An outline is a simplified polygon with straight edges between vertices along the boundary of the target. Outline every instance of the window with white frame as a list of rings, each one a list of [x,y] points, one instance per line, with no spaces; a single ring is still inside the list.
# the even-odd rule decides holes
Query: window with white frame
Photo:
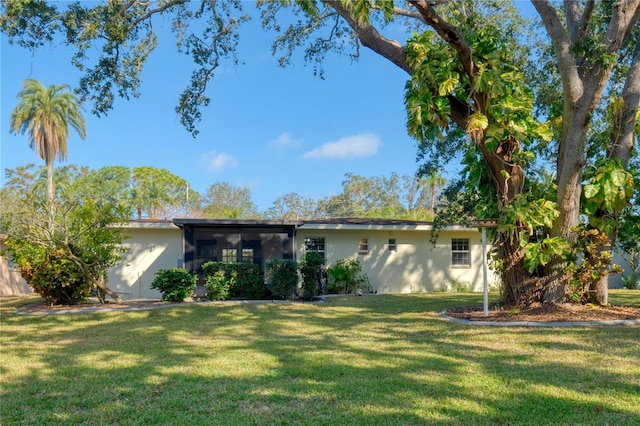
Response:
[[[325,256],[325,237],[306,237],[304,240],[305,253],[313,252],[317,252],[321,255],[324,260]]]
[[[368,254],[369,252],[369,239],[366,237],[362,237],[360,238],[359,239],[358,246],[358,250],[359,254]]]
[[[451,240],[452,266],[465,267],[471,266],[471,262],[470,245],[469,239],[457,239],[455,238]]]
[[[396,252],[397,250],[397,246],[396,239],[389,239],[388,242],[388,250],[391,252]]]

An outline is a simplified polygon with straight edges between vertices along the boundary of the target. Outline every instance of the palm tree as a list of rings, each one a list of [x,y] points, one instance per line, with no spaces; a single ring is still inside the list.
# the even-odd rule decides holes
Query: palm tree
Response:
[[[433,213],[435,210],[435,203],[437,190],[444,187],[446,184],[447,180],[441,175],[436,171],[432,171],[430,175],[426,177],[422,178],[419,184],[420,187],[426,187],[430,189],[430,211]]]
[[[69,85],[52,85],[45,87],[38,81],[34,79],[28,79],[23,82],[22,89],[17,96],[20,100],[19,104],[12,110],[10,117],[10,134],[27,134],[30,146],[46,163],[47,171],[47,196],[50,206],[50,221],[52,226],[52,212],[54,196],[53,183],[53,166],[55,157],[64,162],[67,158],[67,140],[69,133],[69,127],[75,129],[81,138],[85,140],[86,134],[84,117],[82,113],[83,109],[78,99],[70,90]]]

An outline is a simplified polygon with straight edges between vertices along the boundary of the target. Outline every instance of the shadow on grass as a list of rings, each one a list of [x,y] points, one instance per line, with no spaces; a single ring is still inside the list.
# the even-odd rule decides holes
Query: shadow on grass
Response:
[[[631,424],[640,414],[636,362],[640,358],[639,327],[624,327],[561,329],[492,329],[461,326],[438,319],[437,312],[452,305],[479,303],[479,295],[436,294],[339,298],[320,305],[189,305],[166,310],[27,317],[3,314],[1,329],[2,424],[259,424],[360,425],[543,424]]]

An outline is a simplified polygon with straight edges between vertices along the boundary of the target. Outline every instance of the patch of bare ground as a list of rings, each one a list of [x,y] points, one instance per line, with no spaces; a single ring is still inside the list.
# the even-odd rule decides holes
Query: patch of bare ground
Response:
[[[487,317],[484,316],[484,311],[482,305],[452,307],[444,311],[445,315],[454,318],[472,321],[501,322],[573,322],[635,320],[640,320],[640,308],[620,306],[602,306],[590,304],[577,304],[565,303],[553,305],[537,305],[520,309],[509,309],[497,306],[493,306],[489,308]]]
[[[17,310],[18,313],[40,314],[70,312],[88,312],[98,310],[130,310],[151,309],[163,306],[169,306],[176,305],[176,303],[167,302],[159,300],[147,300],[125,301],[116,302],[112,301],[102,304],[96,301],[91,300],[86,302],[73,305],[51,305],[45,301],[27,304],[20,306]]]

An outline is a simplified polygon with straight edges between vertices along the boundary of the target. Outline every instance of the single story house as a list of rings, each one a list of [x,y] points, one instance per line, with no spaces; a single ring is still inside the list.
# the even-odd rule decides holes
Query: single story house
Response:
[[[158,270],[182,266],[191,272],[201,272],[202,264],[208,261],[252,262],[264,267],[270,259],[301,259],[307,251],[318,251],[325,259],[326,265],[331,265],[342,259],[354,258],[359,260],[368,279],[372,290],[378,293],[407,293],[467,289],[473,291],[482,291],[483,281],[481,232],[476,228],[467,228],[455,225],[439,231],[439,237],[435,245],[430,241],[433,227],[431,222],[378,219],[336,219],[289,221],[196,219],[187,218],[161,221],[131,221],[125,229],[129,237],[123,244],[128,250],[119,264],[109,270],[108,285],[124,299],[159,298],[161,293],[150,286]],[[0,295],[20,294],[31,290],[3,256],[0,260]],[[610,276],[610,287],[621,287],[621,278],[616,274]],[[496,287],[497,277],[488,267],[488,284]]]
[[[440,231],[437,244],[430,243],[432,224],[428,222],[378,219],[340,219],[288,221],[195,219],[175,219],[171,221],[132,221],[126,232],[131,236],[123,243],[129,250],[121,263],[109,271],[108,286],[126,299],[160,297],[160,292],[149,287],[159,269],[183,267],[189,271],[201,273],[203,264],[209,261],[252,262],[264,267],[270,259],[301,259],[307,251],[317,251],[325,258],[326,266],[342,259],[355,258],[359,260],[368,279],[372,290],[378,293],[400,293],[423,292],[462,288],[481,292],[483,284],[481,234],[478,229],[452,226]],[[488,269],[488,285],[494,285],[497,281],[493,271]]]

